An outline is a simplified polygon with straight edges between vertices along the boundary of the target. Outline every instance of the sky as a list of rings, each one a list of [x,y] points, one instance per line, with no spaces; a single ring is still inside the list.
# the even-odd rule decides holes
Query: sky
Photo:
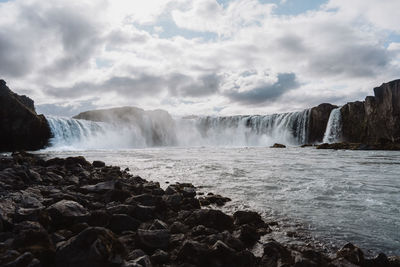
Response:
[[[4,79],[13,91],[33,97],[38,112],[53,115],[72,116],[86,110],[124,106],[134,106],[146,109],[164,109],[175,115],[218,115],[267,114],[300,110],[327,102],[340,105],[350,101],[361,100],[373,93],[373,88],[391,80],[400,78],[400,0],[160,0],[54,0],[50,1],[34,0],[0,0],[0,79]]]

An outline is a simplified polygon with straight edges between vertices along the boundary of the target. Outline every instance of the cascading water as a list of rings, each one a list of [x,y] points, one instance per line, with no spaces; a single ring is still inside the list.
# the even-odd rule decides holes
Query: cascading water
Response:
[[[117,149],[159,146],[268,146],[274,143],[282,143],[292,145],[299,145],[307,143],[310,109],[302,111],[282,114],[243,116],[213,117],[180,118],[168,119],[164,117],[150,116],[145,115],[137,119],[130,120],[124,123],[119,122],[111,123],[97,122],[65,118],[47,117],[53,134],[51,142],[52,147],[64,149]]]
[[[333,143],[340,142],[341,138],[341,117],[340,106],[339,108],[333,109],[330,114],[323,140],[323,143]]]
[[[202,117],[197,120],[197,127],[203,139],[207,140],[208,143],[220,145],[233,145],[237,146],[248,145],[270,145],[277,142],[294,145],[304,144],[308,142],[308,130],[310,110],[308,109],[301,112],[297,112],[281,114],[244,116],[218,117]]]

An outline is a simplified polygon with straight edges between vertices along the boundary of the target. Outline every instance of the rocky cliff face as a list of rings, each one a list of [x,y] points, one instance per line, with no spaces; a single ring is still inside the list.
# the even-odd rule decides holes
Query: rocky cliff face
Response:
[[[341,108],[342,121],[343,141],[351,142],[366,143],[396,142],[400,142],[400,80],[396,80],[383,84],[379,87],[374,88],[374,96],[370,96],[366,97],[365,101],[361,102],[360,101],[348,103]]]
[[[330,114],[333,109],[337,108],[337,106],[328,103],[324,103],[312,108],[311,111],[309,121],[309,132],[308,130],[309,135],[308,139],[309,143],[318,143],[322,142],[324,135],[328,122]]]
[[[4,80],[0,80],[0,151],[30,150],[34,150],[42,148],[46,145],[51,136],[51,132],[47,121],[43,115],[37,115],[34,108],[34,101],[25,96],[20,96],[14,93],[6,86],[6,82]]]

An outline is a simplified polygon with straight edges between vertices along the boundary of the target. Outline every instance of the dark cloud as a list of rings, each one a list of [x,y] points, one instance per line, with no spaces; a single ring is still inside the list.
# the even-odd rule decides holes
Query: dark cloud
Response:
[[[18,27],[13,27],[10,25],[3,25],[0,29],[0,73],[13,77],[28,75],[32,70],[36,71],[40,69],[45,75],[63,75],[64,78],[70,71],[76,71],[83,67],[87,67],[90,60],[104,42],[100,25],[93,16],[83,10],[77,10],[72,6],[68,6],[47,8],[46,5],[37,5],[33,6],[29,5],[19,5],[17,19]],[[53,52],[46,55],[46,51]],[[53,53],[56,51],[60,53]]]
[[[369,77],[374,76],[386,69],[392,60],[387,50],[380,47],[361,45],[349,45],[344,47],[336,47],[335,51],[331,53],[325,53],[323,52],[315,54],[309,58],[309,62],[308,65],[311,71],[319,75],[330,76],[342,75],[353,78],[358,77]]]
[[[211,95],[218,92],[221,80],[219,76],[215,74],[211,74],[203,75],[196,79],[185,75],[179,74],[175,74],[168,78],[168,86],[172,95],[176,96],[191,97],[201,97]]]
[[[279,73],[277,82],[270,84],[266,84],[262,86],[257,87],[251,90],[241,92],[236,88],[229,91],[224,94],[233,101],[243,104],[260,104],[271,101],[275,100],[288,91],[298,88],[299,84],[296,80],[296,75],[293,73]]]
[[[82,112],[90,110],[97,109],[98,107],[92,104],[93,100],[88,100],[90,101],[84,101],[77,103],[74,104],[76,105],[66,105],[61,103],[57,104],[48,104],[36,105],[35,107],[38,114],[43,114],[53,116],[60,116],[71,117],[76,115]]]
[[[31,70],[33,62],[32,56],[23,52],[29,49],[26,45],[26,43],[21,43],[15,35],[10,35],[5,32],[0,30],[0,74],[12,77],[17,77],[22,76],[26,74]]]
[[[139,98],[145,96],[154,96],[161,92],[165,84],[165,80],[159,77],[148,75],[142,75],[136,78],[124,77],[113,77],[101,83],[94,83],[84,82],[78,83],[70,87],[53,87],[51,86],[45,89],[45,92],[51,96],[69,98],[77,98],[83,96],[89,96],[107,92],[114,92],[123,96]]]
[[[128,97],[140,98],[148,96],[154,96],[165,90],[169,91],[171,95],[185,97],[201,97],[216,93],[218,91],[220,80],[219,76],[212,74],[200,76],[197,80],[189,76],[181,74],[175,74],[164,76],[158,76],[145,74],[141,74],[140,76],[134,78],[128,77],[113,77],[99,84],[84,82],[78,83],[70,87],[56,87],[50,86],[45,89],[45,92],[49,95],[56,97],[73,98],[108,92],[113,92]]]

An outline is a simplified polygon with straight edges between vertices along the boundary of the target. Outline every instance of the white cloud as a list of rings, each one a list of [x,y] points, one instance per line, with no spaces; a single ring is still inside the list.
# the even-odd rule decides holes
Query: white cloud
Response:
[[[394,11],[398,5],[396,1],[350,1],[332,0],[320,10],[312,11],[294,16],[278,16],[273,13],[275,4],[263,4],[256,0],[234,0],[223,6],[214,0],[117,1],[113,0],[81,1],[61,1],[18,0],[0,5],[0,72],[14,90],[33,96],[37,103],[52,104],[64,101],[64,105],[81,106],[75,103],[88,103],[92,106],[106,107],[124,105],[137,105],[143,108],[164,108],[176,114],[202,113],[207,114],[219,112],[223,114],[265,113],[296,110],[329,101],[339,104],[346,101],[355,100],[372,91],[372,87],[397,77],[400,66],[400,47],[398,43],[388,42],[388,32],[399,32],[400,24]],[[173,30],[178,32],[168,39],[159,37]],[[207,33],[217,34],[219,38],[204,38]]]

